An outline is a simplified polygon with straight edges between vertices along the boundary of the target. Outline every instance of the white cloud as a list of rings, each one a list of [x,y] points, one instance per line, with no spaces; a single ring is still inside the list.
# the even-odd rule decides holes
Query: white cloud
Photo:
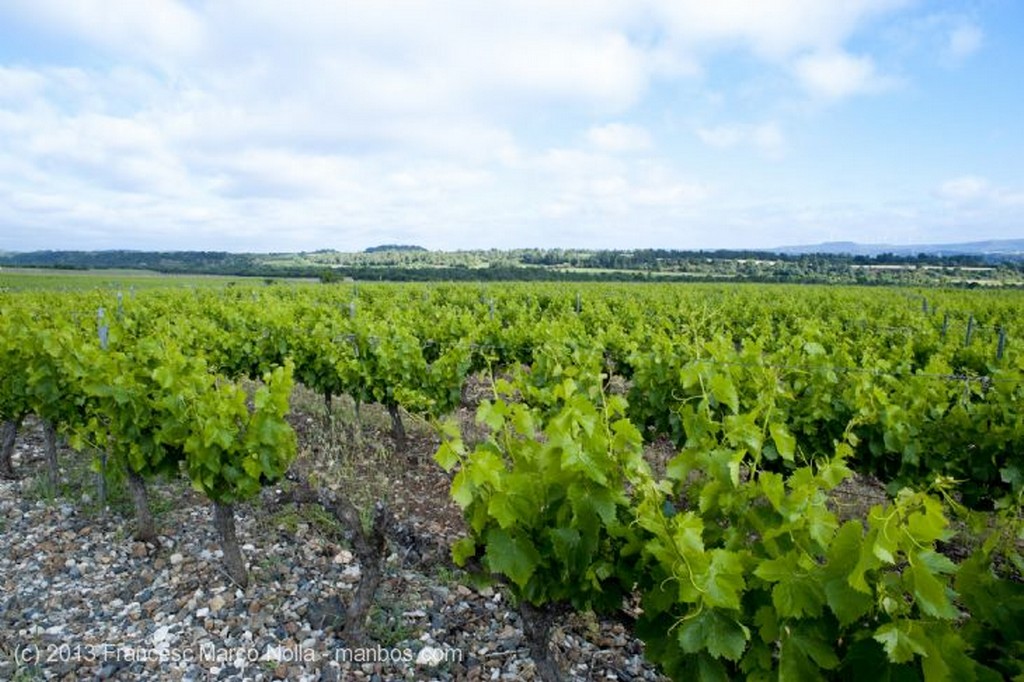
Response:
[[[705,183],[685,177],[666,163],[650,159],[626,159],[607,153],[555,148],[549,150],[528,161],[528,167],[536,174],[538,185],[535,189],[539,197],[542,215],[551,218],[592,218],[597,215],[625,216],[652,211],[663,216],[700,203],[710,195],[711,188]]]
[[[140,3],[129,0],[17,0],[7,11],[74,42],[80,41],[119,56],[130,56],[200,87],[233,96],[297,99],[346,114],[449,113],[471,109],[497,119],[547,102],[582,107],[588,111],[622,112],[639,101],[654,76],[684,77],[701,72],[700,61],[718,50],[744,49],[777,62],[804,53],[835,53],[864,22],[908,4],[908,0],[766,0],[756,3],[734,0],[709,3],[702,0],[596,0],[582,10],[576,3],[495,1],[485,8],[469,0],[437,5],[403,2],[300,0],[285,4],[263,0],[232,0],[202,5],[164,0]]]
[[[697,136],[706,144],[712,147],[722,149],[730,149],[742,146],[752,146],[764,154],[770,156],[776,156],[782,153],[786,145],[785,137],[776,122],[765,122],[758,124],[726,124],[710,127],[699,127],[696,131]]]
[[[764,152],[770,154],[778,154],[785,148],[785,138],[777,124],[771,122],[755,126],[752,132],[752,138],[755,146]]]
[[[984,37],[983,30],[973,23],[963,23],[953,28],[949,35],[946,52],[951,59],[957,62],[962,61],[979,50],[983,43]]]
[[[800,83],[811,95],[828,100],[836,100],[859,94],[874,93],[890,88],[895,84],[893,80],[879,74],[872,58],[868,56],[856,56],[840,51],[810,53],[797,59],[794,66],[795,73]]]
[[[642,126],[622,123],[611,123],[600,126],[594,126],[587,131],[587,139],[595,147],[600,150],[610,152],[627,152],[643,150],[651,148],[651,137],[648,131]]]
[[[0,25],[28,34],[38,53],[0,63],[0,224],[33,227],[19,234],[47,235],[46,225],[66,224],[80,236],[53,246],[152,246],[187,248],[358,248],[393,235],[451,247],[549,239],[548,220],[579,221],[581,240],[600,227],[636,216],[656,235],[671,235],[684,213],[702,211],[723,192],[699,157],[681,154],[694,120],[711,121],[695,133],[708,146],[778,156],[787,151],[790,78],[816,98],[835,100],[891,87],[881,55],[850,52],[850,42],[864,27],[910,4],[913,0],[595,0],[584,5],[568,0],[454,0],[448,3],[306,0],[222,0],[211,4],[184,0],[14,0],[0,4]],[[699,94],[723,55],[730,61],[737,53],[772,84],[787,79],[778,93],[766,86],[753,108],[727,110],[742,97],[727,83],[718,105]],[[949,51],[968,55],[984,38],[963,21],[949,36]],[[636,229],[614,234],[629,242]]]
[[[132,0],[76,0],[72,2],[57,0],[13,0],[6,9],[47,30],[58,30],[99,47],[159,62],[166,57],[181,57],[191,55],[208,39],[202,17],[184,3],[173,0],[147,0],[143,3]]]
[[[721,125],[709,128],[698,128],[697,135],[704,143],[717,148],[726,149],[736,147],[746,136],[746,131],[742,126],[732,125]]]
[[[21,67],[7,68],[0,65],[0,102],[18,102],[38,95],[45,85],[46,79],[35,71]]]
[[[959,67],[985,45],[986,33],[976,16],[964,12],[939,10],[930,12],[920,17],[902,23],[898,29],[893,29],[892,39],[905,53],[918,52],[926,54],[945,67]]]
[[[702,47],[720,44],[737,44],[748,48],[760,56],[777,60],[805,51],[833,50],[845,42],[860,25],[879,15],[907,6],[912,0],[765,0],[757,2],[746,0],[718,0],[714,3],[703,0],[668,0],[656,4],[658,10],[670,22],[672,39],[678,43]]]
[[[1024,206],[1024,190],[1016,190],[994,185],[986,178],[972,175],[965,175],[945,181],[938,187],[935,193],[939,198],[951,203],[962,205],[988,203],[1000,206]]]
[[[284,57],[280,60],[263,60],[257,79],[287,80],[305,96],[333,106],[344,97],[347,112],[450,112],[473,110],[497,117],[546,102],[612,111],[630,106],[641,96],[648,82],[648,68],[643,48],[629,40],[621,25],[635,11],[627,4],[615,1],[590,3],[585,12],[569,3],[494,2],[484,7],[472,2],[455,2],[440,6],[425,3],[360,1],[343,3],[306,1],[287,4],[230,0],[209,9],[209,21],[217,26],[221,42],[207,46],[220,62],[241,66],[257,63],[265,53]]]
[[[975,176],[962,176],[944,182],[938,189],[939,196],[945,199],[959,202],[970,201],[986,197],[990,194],[991,190],[989,183],[986,179]]]

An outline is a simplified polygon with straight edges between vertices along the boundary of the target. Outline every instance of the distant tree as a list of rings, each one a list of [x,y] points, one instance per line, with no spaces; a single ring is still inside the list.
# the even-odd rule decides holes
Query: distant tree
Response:
[[[429,251],[425,248],[417,245],[386,244],[367,248],[364,252],[367,253],[371,253],[397,251],[409,251],[424,252]]]

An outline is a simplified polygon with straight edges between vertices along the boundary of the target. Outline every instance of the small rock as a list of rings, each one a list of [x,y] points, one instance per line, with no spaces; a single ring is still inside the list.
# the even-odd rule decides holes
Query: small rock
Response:
[[[154,646],[158,646],[167,641],[170,637],[170,626],[165,625],[157,628],[151,636]]]
[[[116,663],[107,663],[100,668],[100,669],[97,673],[97,679],[102,680],[112,679],[117,673],[119,669],[119,665]]]
[[[169,560],[171,565],[178,565],[184,562],[184,556],[180,553],[174,553],[170,555]]]

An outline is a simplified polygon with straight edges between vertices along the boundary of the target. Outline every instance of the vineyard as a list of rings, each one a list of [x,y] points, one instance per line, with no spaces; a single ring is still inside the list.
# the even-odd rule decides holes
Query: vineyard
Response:
[[[393,525],[386,505],[346,498],[323,471],[301,467],[290,405],[299,384],[329,408],[341,399],[386,413],[396,452],[403,452],[410,421],[431,426],[439,438],[434,459],[450,478],[450,496],[463,512],[466,533],[450,550],[455,565],[501,586],[518,607],[539,678],[558,679],[564,673],[548,654],[550,627],[568,612],[616,619],[644,643],[646,658],[672,680],[827,679],[1024,680],[1024,297],[1018,292],[693,284],[383,284],[343,283],[69,292],[26,291],[0,294],[0,476],[17,477],[11,452],[27,418],[42,423],[49,485],[60,487],[59,443],[65,442],[97,472],[98,496],[115,477],[131,492],[138,541],[157,536],[150,512],[152,482],[181,476],[211,504],[225,570],[242,590],[250,578],[235,528],[237,507],[273,488],[296,502],[320,505],[346,527],[364,576],[345,612],[345,635],[359,640]],[[849,499],[855,475],[878,483],[885,500],[865,505]],[[454,420],[471,384],[484,388],[471,428]]]

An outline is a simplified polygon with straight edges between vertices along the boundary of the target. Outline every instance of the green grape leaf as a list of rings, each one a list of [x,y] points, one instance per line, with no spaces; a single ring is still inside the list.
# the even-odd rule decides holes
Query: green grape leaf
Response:
[[[704,592],[704,599],[707,606],[735,609],[740,609],[740,597],[745,588],[744,569],[739,554],[722,549],[716,549],[709,552],[710,560],[706,574],[699,581]]]
[[[728,406],[733,414],[739,413],[739,396],[735,386],[729,375],[724,373],[716,373],[711,378],[709,384],[712,393],[719,402]]]
[[[555,556],[564,566],[575,566],[579,557],[579,552],[577,551],[581,545],[581,536],[579,531],[574,528],[555,528],[550,531],[550,536]]]
[[[877,629],[872,637],[882,645],[890,661],[894,663],[905,663],[911,661],[915,655],[927,656],[927,642],[918,625],[911,621],[896,621],[884,624]]]
[[[491,572],[503,574],[522,590],[540,563],[541,557],[534,545],[526,537],[498,528],[491,528],[486,535],[486,549],[484,557],[485,564]]]
[[[750,636],[750,630],[730,616],[716,609],[706,609],[694,617],[688,617],[679,624],[677,638],[679,644],[686,653],[695,654],[705,650],[714,658],[725,658],[732,661],[738,661],[743,654]]]
[[[511,421],[513,427],[517,433],[526,438],[533,439],[536,434],[536,426],[531,411],[527,409],[522,409],[521,406],[513,406],[521,409],[513,409]]]
[[[840,661],[832,645],[818,632],[807,625],[795,625],[787,627],[781,642],[779,654],[779,680],[816,680],[823,679],[820,670],[831,670],[838,667]]]
[[[464,470],[460,470],[454,477],[450,489],[450,493],[453,500],[463,509],[467,509],[474,500],[476,488]]]
[[[502,476],[506,471],[504,462],[499,454],[486,448],[486,443],[471,454],[465,470],[475,487],[481,487],[488,484],[493,490],[502,490]]]
[[[925,614],[938,618],[947,619],[954,619],[960,614],[950,601],[950,591],[936,576],[930,569],[926,562],[918,556],[916,560],[912,559],[904,574],[909,583],[910,589],[918,605]]]
[[[785,495],[784,479],[781,474],[770,472],[762,472],[758,473],[758,483],[762,491],[775,510],[781,513]]]
[[[439,447],[434,456],[434,460],[447,472],[450,472],[461,460],[460,454],[454,445],[449,441],[444,441]]]
[[[778,453],[785,461],[793,461],[796,444],[796,439],[786,428],[783,424],[773,423],[769,427],[770,432]]]
[[[504,402],[499,400],[494,402],[488,401],[484,401],[479,405],[476,418],[479,423],[483,423],[493,432],[501,430],[504,425],[506,415],[508,411],[508,405]]]
[[[873,603],[869,589],[861,574],[859,582],[863,583],[864,591],[855,588],[852,584],[852,577],[860,562],[863,539],[863,528],[859,522],[850,520],[840,528],[827,552],[827,561],[823,573],[823,583],[827,604],[842,625],[849,625],[869,612]]]
[[[472,537],[463,537],[453,543],[451,551],[454,563],[459,566],[464,566],[467,560],[476,554],[476,543]]]
[[[825,600],[824,592],[816,576],[806,567],[800,565],[799,555],[792,551],[775,559],[763,560],[754,571],[755,576],[774,584],[772,591],[773,604],[780,617],[785,618],[816,616],[820,613]]]
[[[497,492],[490,497],[487,504],[487,511],[498,523],[500,527],[506,529],[515,525],[519,520],[518,513],[513,504],[511,497],[503,492]]]

